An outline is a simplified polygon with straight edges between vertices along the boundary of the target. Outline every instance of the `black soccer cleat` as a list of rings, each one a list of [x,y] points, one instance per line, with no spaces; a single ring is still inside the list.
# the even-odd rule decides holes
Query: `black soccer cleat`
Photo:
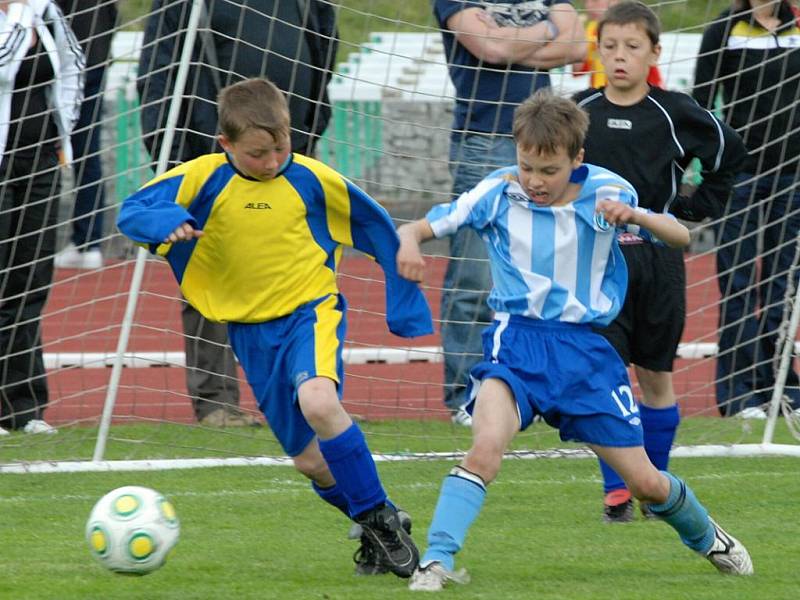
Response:
[[[389,505],[382,505],[360,515],[354,519],[362,527],[361,546],[355,553],[356,573],[363,575],[372,575],[391,572],[399,577],[406,578],[410,577],[419,563],[419,553],[409,533],[411,526],[410,518],[403,522],[395,508]]]
[[[626,488],[612,491],[605,495],[604,504],[603,521],[607,523],[625,523],[633,521],[634,517],[634,512],[633,501],[630,493]]]
[[[362,526],[355,522],[348,533],[348,539],[359,539],[361,544],[354,554],[353,559],[356,565],[355,570],[355,575],[382,575],[390,572],[389,567],[385,565],[370,538],[364,535]],[[402,509],[398,509],[398,515],[402,527],[406,533],[411,534],[412,526],[410,515]]]

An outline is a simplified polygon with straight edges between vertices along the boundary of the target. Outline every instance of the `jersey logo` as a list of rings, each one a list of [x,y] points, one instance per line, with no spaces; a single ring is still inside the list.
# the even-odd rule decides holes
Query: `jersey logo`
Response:
[[[612,227],[606,220],[601,212],[596,212],[594,216],[594,222],[596,227],[601,231],[607,231]]]
[[[607,127],[613,129],[632,130],[632,121],[625,119],[616,119],[611,118],[607,119]]]
[[[246,209],[257,209],[255,210],[271,209],[271,206],[266,202],[249,202],[243,207]]]

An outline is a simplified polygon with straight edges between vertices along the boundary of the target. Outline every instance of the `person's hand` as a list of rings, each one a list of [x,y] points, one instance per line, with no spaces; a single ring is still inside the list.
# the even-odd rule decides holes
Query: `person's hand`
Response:
[[[612,200],[602,200],[597,203],[596,212],[602,215],[606,222],[613,226],[618,226],[623,224],[636,223],[638,213],[631,207],[623,202]]]
[[[419,243],[403,235],[401,227],[400,246],[397,253],[397,269],[399,274],[406,279],[412,281],[419,283],[423,282],[426,264],[420,250]]]
[[[485,10],[481,10],[476,13],[476,18],[484,24],[490,29],[496,29],[500,27],[489,12]]]
[[[185,222],[179,226],[163,240],[163,243],[174,243],[184,241],[189,241],[193,239],[202,237],[204,233],[203,230],[195,229],[187,222]]]

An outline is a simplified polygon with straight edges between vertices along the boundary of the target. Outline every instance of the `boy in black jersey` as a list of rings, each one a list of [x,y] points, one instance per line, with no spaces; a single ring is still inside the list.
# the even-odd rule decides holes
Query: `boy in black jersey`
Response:
[[[605,88],[584,90],[575,96],[576,102],[591,115],[585,146],[585,161],[608,168],[626,178],[638,192],[641,206],[657,212],[670,212],[679,218],[691,221],[720,217],[734,177],[747,154],[738,134],[698,105],[689,95],[648,86],[647,77],[650,67],[657,63],[660,54],[658,17],[642,2],[623,1],[609,9],[598,25],[598,50],[608,78]],[[629,282],[625,305],[617,318],[602,332],[626,363],[633,363],[642,394],[640,409],[646,450],[653,464],[666,471],[670,449],[680,420],[672,383],[673,362],[685,321],[685,273],[682,250],[652,245],[635,235],[622,234],[619,239],[629,270]],[[625,522],[634,519],[631,496],[619,475],[601,461],[605,492],[604,521]],[[682,173],[695,156],[702,165],[703,182],[690,197],[679,194]]]

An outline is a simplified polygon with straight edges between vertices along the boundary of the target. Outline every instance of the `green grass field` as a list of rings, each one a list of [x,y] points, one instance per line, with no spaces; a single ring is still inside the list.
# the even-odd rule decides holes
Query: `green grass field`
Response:
[[[0,598],[96,599],[115,598],[254,598],[343,600],[409,597],[404,582],[390,576],[355,578],[351,557],[358,544],[345,538],[349,523],[337,512],[318,500],[305,480],[288,467],[235,467],[151,472],[0,475],[0,542]],[[800,528],[795,509],[800,492],[797,458],[743,458],[735,459],[674,459],[672,471],[688,480],[719,522],[747,544],[755,562],[756,576],[745,579],[722,577],[712,566],[686,549],[664,523],[640,520],[628,525],[605,526],[600,520],[601,488],[594,460],[507,460],[499,480],[491,486],[485,509],[471,531],[458,565],[468,567],[474,582],[445,592],[443,597],[507,599],[524,598],[551,599],[792,599],[797,597],[796,551]],[[145,577],[126,577],[107,572],[91,558],[82,532],[93,503],[111,489],[124,485],[142,485],[158,489],[174,502],[182,524],[181,540],[166,566]],[[207,457],[209,448],[226,445],[230,456],[270,453],[271,435],[263,430],[248,435],[216,434],[190,428],[139,425],[113,428],[108,458],[143,458],[168,455],[169,439],[174,444],[172,454]],[[428,460],[419,462],[380,463],[379,469],[392,498],[413,515],[415,540],[422,546],[441,480],[453,461]],[[468,446],[468,435],[445,424],[369,423],[373,451],[442,449]],[[14,435],[0,443],[0,463],[27,449],[27,459],[91,453],[91,429],[67,428],[41,446],[32,446],[33,436]],[[734,421],[686,419],[682,441],[690,444],[702,429]],[[715,436],[747,442],[760,442],[760,431],[731,426]],[[537,435],[521,436],[520,447],[551,447],[557,440],[541,425]],[[782,442],[785,427],[778,423]]]

